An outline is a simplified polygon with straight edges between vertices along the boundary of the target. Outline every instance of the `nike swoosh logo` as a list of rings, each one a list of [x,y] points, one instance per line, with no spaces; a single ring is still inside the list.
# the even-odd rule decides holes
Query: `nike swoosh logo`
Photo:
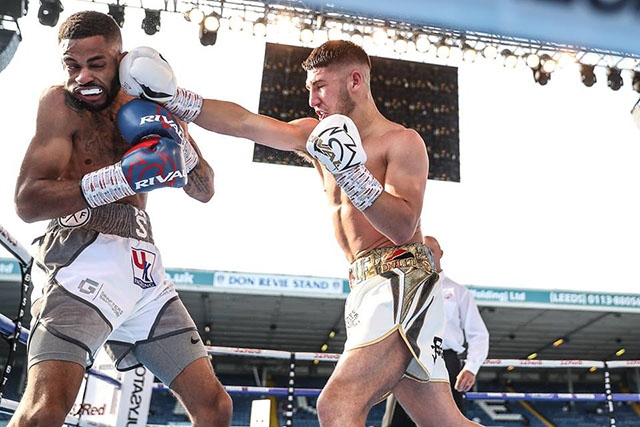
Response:
[[[200,342],[200,338],[197,338],[191,337],[191,343],[194,344],[198,344],[196,343]]]

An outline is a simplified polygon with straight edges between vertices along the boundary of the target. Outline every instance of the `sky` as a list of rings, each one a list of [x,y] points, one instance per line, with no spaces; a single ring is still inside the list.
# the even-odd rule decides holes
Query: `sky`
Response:
[[[481,60],[472,64],[447,62],[431,57],[428,62],[459,66],[460,149],[461,182],[428,181],[421,223],[423,232],[436,236],[444,249],[442,265],[449,278],[468,285],[505,288],[640,293],[640,280],[636,271],[640,237],[638,194],[640,183],[640,133],[628,113],[638,97],[625,73],[625,86],[617,93],[607,88],[604,70],[598,69],[598,82],[591,89],[582,85],[576,68],[558,70],[546,87],[536,84],[524,64],[510,71],[494,61]],[[151,193],[147,209],[154,227],[154,235],[166,267],[323,277],[346,277],[348,265],[335,240],[321,184],[312,169],[252,162],[253,142],[207,132],[192,124],[188,128],[216,173],[216,195],[207,205],[186,197],[180,190],[164,189]],[[200,46],[197,29],[178,13],[163,13],[161,32],[147,37],[140,27],[142,9],[127,8],[123,34],[125,50],[142,45],[153,46],[165,56],[177,74],[178,84],[208,97],[232,101],[257,112],[265,42],[245,32],[234,33],[222,28],[215,46]],[[15,213],[12,196],[23,155],[33,134],[39,93],[47,86],[63,82],[55,29],[37,23],[37,3],[32,2],[30,13],[19,21],[24,36],[11,63],[0,74],[0,115],[5,123],[0,192],[0,224],[33,252],[30,242],[43,232],[47,222],[24,224]],[[66,0],[60,22],[74,11],[90,8],[106,12],[107,5]]]

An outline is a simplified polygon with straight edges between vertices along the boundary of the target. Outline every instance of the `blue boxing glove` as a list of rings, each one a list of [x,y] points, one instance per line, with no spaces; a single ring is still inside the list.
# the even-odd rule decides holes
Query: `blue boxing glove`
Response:
[[[162,137],[151,137],[139,143],[126,152],[120,162],[89,173],[83,176],[81,180],[81,191],[88,205],[92,208],[111,203],[126,197],[164,187],[170,187],[181,188],[187,184],[187,174],[180,145],[170,138]]]
[[[117,117],[118,126],[122,135],[127,142],[134,145],[151,136],[169,137],[175,141],[182,147],[186,168],[188,173],[195,168],[199,160],[199,156],[189,141],[185,136],[184,132],[179,122],[175,116],[163,107],[153,102],[140,99],[134,99],[122,106],[119,111]]]

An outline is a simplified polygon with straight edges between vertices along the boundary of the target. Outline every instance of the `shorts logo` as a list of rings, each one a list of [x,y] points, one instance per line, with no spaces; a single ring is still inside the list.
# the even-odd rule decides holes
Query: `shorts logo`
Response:
[[[78,286],[78,291],[83,294],[90,295],[96,292],[96,291],[100,286],[101,285],[97,282],[88,278],[82,280]]]
[[[91,216],[91,211],[87,208],[70,215],[64,217],[60,217],[58,220],[59,224],[63,227],[70,228],[79,227],[87,223]]]
[[[417,267],[418,263],[413,253],[409,251],[402,249],[398,249],[383,257],[381,268],[381,272],[387,272],[395,268],[412,267]]]
[[[434,362],[436,361],[437,357],[443,357],[443,352],[442,345],[443,339],[439,337],[435,336],[434,335],[433,343],[431,346],[434,352],[432,357]]]
[[[356,326],[360,323],[358,317],[359,317],[358,313],[354,310],[352,310],[349,314],[345,316],[345,323],[347,328],[349,329]]]
[[[155,253],[141,249],[132,249],[133,279],[135,284],[143,289],[145,289],[156,286],[156,285],[151,274],[155,261]]]

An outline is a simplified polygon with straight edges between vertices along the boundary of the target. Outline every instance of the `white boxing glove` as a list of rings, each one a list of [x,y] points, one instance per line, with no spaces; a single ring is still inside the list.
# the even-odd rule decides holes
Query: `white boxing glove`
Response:
[[[313,157],[317,159],[332,173],[338,173],[366,162],[367,158],[366,154],[363,148],[359,133],[354,123],[349,117],[343,115],[335,114],[327,117],[320,121],[308,138],[306,145],[307,150]]]
[[[130,51],[122,58],[119,68],[119,74],[120,84],[127,94],[138,97],[161,103],[169,102],[174,96],[177,90],[177,82],[173,71],[169,64],[155,49],[148,47],[139,47]]]
[[[336,114],[323,118],[314,129],[307,140],[306,148],[309,153],[326,167],[335,177],[336,181],[357,209],[362,211],[371,206],[383,191],[383,187],[365,166],[367,159],[358,130],[353,121],[347,116]]]
[[[119,77],[121,86],[127,94],[156,102],[162,104],[170,111],[180,118],[186,121],[193,121],[200,114],[202,103],[202,97],[190,91],[177,87],[177,82],[172,68],[159,52],[152,48],[143,46],[133,49],[122,58],[119,68]]]

